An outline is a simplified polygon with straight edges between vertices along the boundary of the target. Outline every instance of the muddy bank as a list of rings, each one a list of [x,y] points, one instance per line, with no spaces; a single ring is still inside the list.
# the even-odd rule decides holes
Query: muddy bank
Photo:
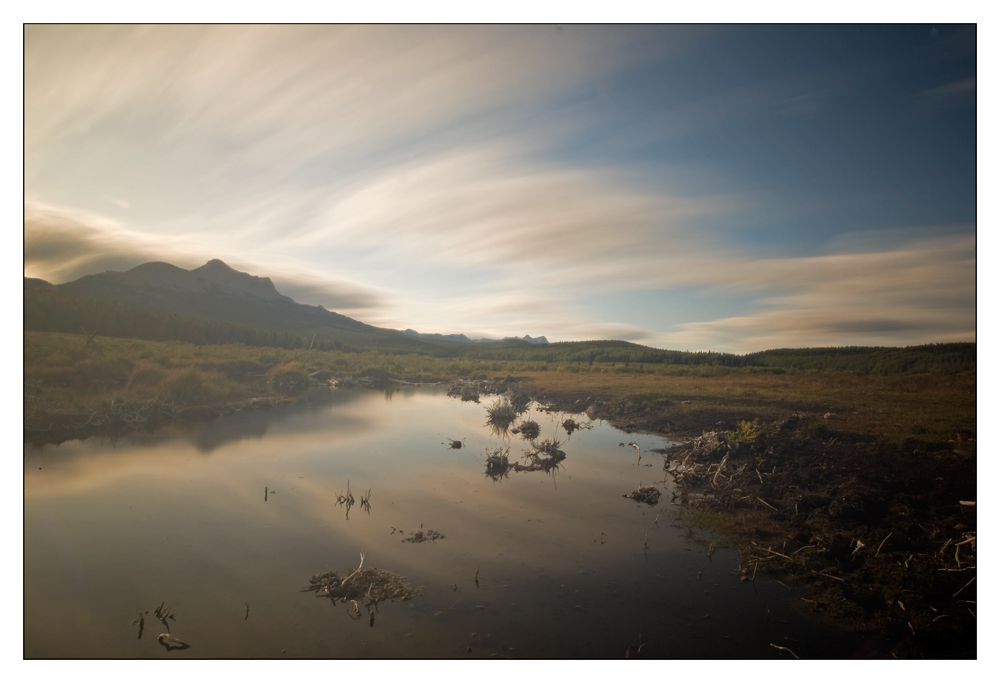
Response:
[[[838,429],[837,415],[789,415],[776,422],[760,423],[751,409],[678,411],[676,401],[630,405],[622,400],[602,401],[592,396],[538,392],[535,398],[555,411],[584,412],[592,419],[603,419],[624,430],[687,437],[683,444],[663,454],[663,477],[676,483],[681,493],[671,502],[684,508],[688,522],[721,535],[741,551],[741,575],[747,582],[765,576],[808,589],[803,605],[819,618],[870,636],[861,656],[892,658],[973,658],[977,657],[976,550],[976,445],[974,436],[957,432],[949,442],[891,441]]]

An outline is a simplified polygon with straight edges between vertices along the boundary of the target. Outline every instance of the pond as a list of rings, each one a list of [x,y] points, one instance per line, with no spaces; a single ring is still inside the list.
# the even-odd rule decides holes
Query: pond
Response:
[[[789,658],[771,644],[789,648],[802,658],[851,657],[860,642],[810,620],[800,594],[772,581],[740,582],[735,550],[711,549],[691,539],[671,502],[672,485],[663,483],[663,457],[649,451],[668,444],[661,436],[626,434],[598,421],[568,436],[562,424],[568,415],[543,412],[534,404],[524,416],[540,423],[541,439],[557,439],[567,456],[550,471],[511,471],[495,480],[486,475],[487,452],[507,447],[513,464],[530,445],[517,434],[495,435],[484,425],[489,396],[480,404],[449,398],[441,387],[408,387],[398,390],[313,391],[289,405],[118,439],[98,438],[41,446],[24,445],[24,656],[28,658],[491,658],[621,658],[627,654],[656,658]],[[392,571],[421,592],[410,601],[378,603],[376,612],[300,590],[316,575],[336,571],[342,579],[358,568],[364,551],[364,567]],[[167,631],[154,612],[162,604],[175,618],[166,620],[172,637],[191,647],[169,650],[156,636]],[[664,492],[655,507],[624,498],[641,484]],[[349,490],[357,502],[351,508],[337,502]]]

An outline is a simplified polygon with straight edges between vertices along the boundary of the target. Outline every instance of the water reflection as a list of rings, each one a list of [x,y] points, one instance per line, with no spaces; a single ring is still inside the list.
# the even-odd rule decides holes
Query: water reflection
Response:
[[[484,454],[516,448],[483,428],[483,406],[446,397],[444,388],[402,388],[391,393],[361,389],[305,395],[294,405],[131,440],[74,442],[24,451],[24,653],[26,657],[273,657],[479,657],[621,657],[641,631],[648,656],[772,656],[768,645],[795,630],[811,644],[804,657],[833,652],[844,643],[787,608],[784,596],[761,585],[758,596],[734,575],[735,555],[725,550],[708,557],[656,515],[670,513],[669,503],[652,507],[622,497],[640,484],[631,452],[622,453],[620,433],[603,425],[575,434],[571,449],[549,438],[548,447],[563,451],[558,489],[540,477],[509,472],[499,487],[483,477]],[[378,604],[378,623],[349,607],[357,622],[300,590],[306,576],[353,571],[363,550],[364,567],[388,572],[421,589],[420,599]],[[135,613],[165,600],[180,614],[171,634],[191,648],[167,650],[153,638],[136,639]],[[541,433],[555,434],[566,417],[533,411]],[[360,494],[366,514],[350,517],[338,497]],[[663,445],[663,438],[636,436],[645,450]],[[450,435],[466,435],[462,449],[443,448]],[[432,542],[399,542],[420,535],[431,537]],[[537,460],[553,458],[538,445]]]

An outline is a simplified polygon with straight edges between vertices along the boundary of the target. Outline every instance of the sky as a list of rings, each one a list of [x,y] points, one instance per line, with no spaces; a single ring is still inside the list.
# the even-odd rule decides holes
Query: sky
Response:
[[[746,352],[782,347],[917,344],[976,340],[977,47],[975,26],[892,25],[238,26],[27,25],[24,32],[24,274],[57,283],[159,260],[190,269],[218,257],[237,269],[271,278],[280,292],[378,326],[476,337],[545,336],[551,341],[622,339],[661,348]]]

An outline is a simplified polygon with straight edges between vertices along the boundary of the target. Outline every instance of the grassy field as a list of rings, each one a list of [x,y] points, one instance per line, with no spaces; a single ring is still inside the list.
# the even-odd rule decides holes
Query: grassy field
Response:
[[[974,372],[874,376],[848,373],[712,366],[594,364],[435,358],[421,355],[389,355],[376,352],[304,351],[240,345],[198,345],[174,341],[160,342],[102,337],[89,342],[84,335],[24,332],[25,412],[83,414],[112,400],[155,401],[177,406],[210,405],[272,394],[279,385],[305,382],[309,373],[326,372],[336,376],[371,376],[425,382],[516,376],[525,379],[535,394],[566,410],[581,412],[594,405],[592,413],[641,429],[694,435],[721,422],[731,427],[737,420],[780,420],[792,413],[823,417],[837,429],[893,441],[941,442],[975,437],[976,378]]]
[[[805,372],[773,373],[718,369],[714,374],[692,375],[670,372],[670,367],[650,372],[524,372],[534,388],[560,397],[560,405],[578,405],[581,411],[596,401],[603,413],[622,415],[646,415],[655,424],[655,414],[669,417],[677,430],[695,434],[721,420],[732,426],[737,420],[780,420],[793,413],[821,416],[831,413],[827,421],[838,429],[895,441],[913,439],[922,442],[974,437],[976,424],[976,378],[974,372],[934,375],[862,376],[847,373]]]

